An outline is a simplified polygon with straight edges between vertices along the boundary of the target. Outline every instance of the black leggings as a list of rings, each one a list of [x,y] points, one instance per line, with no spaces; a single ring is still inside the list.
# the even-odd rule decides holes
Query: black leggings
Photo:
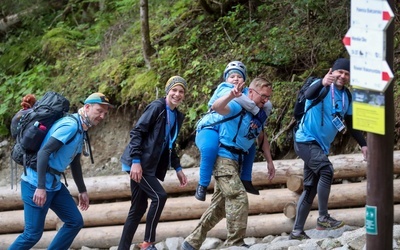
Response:
[[[120,250],[129,250],[135,233],[137,229],[141,219],[145,213],[148,205],[148,198],[152,199],[146,219],[146,226],[144,238],[144,241],[151,242],[155,242],[156,230],[159,220],[167,199],[167,194],[157,178],[153,176],[143,176],[141,182],[137,183],[131,179],[130,181],[132,197],[131,198],[131,206],[125,223],[123,229],[122,234],[118,248]]]

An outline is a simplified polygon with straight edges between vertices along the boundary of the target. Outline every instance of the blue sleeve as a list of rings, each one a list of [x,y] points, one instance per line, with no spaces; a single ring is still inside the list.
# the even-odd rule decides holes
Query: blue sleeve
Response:
[[[222,96],[228,93],[234,86],[235,85],[228,83],[224,82],[220,84],[219,84],[217,88],[214,92],[213,95],[208,103],[208,105],[210,108],[215,101],[216,100]]]
[[[60,124],[59,123],[59,127],[55,129],[51,135],[51,137],[52,137],[60,141],[64,144],[66,144],[76,133],[78,129],[78,125],[76,121],[72,118],[68,118],[66,117],[64,121]]]

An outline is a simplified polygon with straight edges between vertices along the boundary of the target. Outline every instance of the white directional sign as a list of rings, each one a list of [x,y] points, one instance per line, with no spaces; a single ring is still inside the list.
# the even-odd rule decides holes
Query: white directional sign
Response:
[[[386,30],[386,29],[390,23],[394,16],[394,14],[389,5],[387,1],[367,0],[351,0],[351,27],[379,30]]]
[[[352,57],[350,61],[351,72],[351,76],[350,83],[351,85],[373,90],[384,92],[389,85],[394,76],[389,66],[385,60],[365,60],[364,58]]]
[[[370,59],[381,60],[385,59],[386,55],[386,31],[368,30],[351,27],[343,39],[343,42],[350,56],[362,57],[366,59]]]

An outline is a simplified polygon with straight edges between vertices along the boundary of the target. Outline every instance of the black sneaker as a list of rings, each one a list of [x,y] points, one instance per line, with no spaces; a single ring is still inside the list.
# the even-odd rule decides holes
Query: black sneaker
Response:
[[[299,240],[310,239],[310,237],[303,231],[298,234],[293,232],[291,232],[289,236],[289,240]]]
[[[195,198],[201,201],[205,201],[206,197],[206,195],[207,187],[205,187],[199,184],[197,187],[195,195]]]
[[[241,180],[243,184],[243,185],[245,188],[246,192],[253,194],[258,195],[260,194],[258,190],[253,186],[251,181]]]
[[[181,250],[197,250],[195,248],[190,245],[187,241],[184,241],[182,244],[181,248],[183,249]]]
[[[343,221],[339,221],[333,218],[328,214],[329,215],[324,216],[323,219],[318,218],[317,221],[317,225],[316,229],[319,230],[331,230],[339,228],[345,225]]]

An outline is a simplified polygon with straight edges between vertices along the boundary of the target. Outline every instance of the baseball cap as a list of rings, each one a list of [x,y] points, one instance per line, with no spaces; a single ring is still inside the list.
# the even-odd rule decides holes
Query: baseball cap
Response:
[[[109,106],[113,108],[114,106],[111,104],[110,103],[108,98],[103,94],[99,92],[97,92],[88,96],[84,102],[84,104],[104,104]]]

